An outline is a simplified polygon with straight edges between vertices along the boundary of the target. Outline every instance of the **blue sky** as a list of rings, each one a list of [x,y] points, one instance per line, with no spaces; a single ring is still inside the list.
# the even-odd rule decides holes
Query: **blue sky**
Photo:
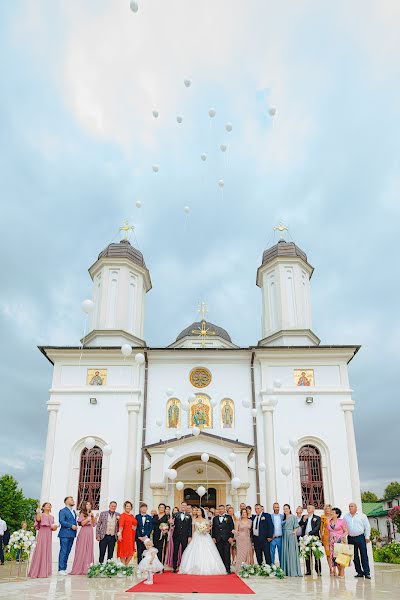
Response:
[[[398,343],[400,338],[398,246],[400,207],[399,141],[400,137],[400,10],[398,2],[280,2],[215,0],[211,2],[142,0],[138,14],[131,13],[128,0],[16,1],[0,4],[0,135],[2,284],[0,290],[2,410],[4,421],[0,443],[0,473],[13,472],[28,494],[39,495],[47,420],[46,405],[51,374],[50,365],[35,347],[39,344],[77,344],[82,332],[81,300],[91,295],[88,268],[128,216],[135,223],[137,243],[151,272],[153,288],[147,297],[145,336],[148,345],[167,345],[196,317],[197,299],[208,300],[210,320],[226,328],[236,344],[251,345],[261,338],[260,292],[254,281],[263,251],[272,240],[272,228],[282,218],[316,270],[312,278],[313,329],[325,344],[363,344],[349,369],[356,403],[355,422],[362,486],[380,492],[388,481],[399,478],[397,434],[400,412],[398,396]],[[264,106],[258,99],[257,90],[268,89]],[[207,112],[211,105],[218,112],[211,122]],[[273,120],[266,113],[271,105],[278,110]],[[229,135],[223,127],[228,120],[234,125]],[[219,149],[221,142],[229,145],[226,156]],[[226,183],[222,193],[216,182],[222,177]],[[182,85],[185,77],[193,80],[190,89]],[[154,163],[161,165],[158,175],[151,171]],[[187,219],[182,208],[187,204],[191,210]],[[152,109],[159,109],[159,119],[152,118]],[[180,126],[175,122],[178,114],[185,118]],[[207,162],[200,161],[201,152],[207,153]]]

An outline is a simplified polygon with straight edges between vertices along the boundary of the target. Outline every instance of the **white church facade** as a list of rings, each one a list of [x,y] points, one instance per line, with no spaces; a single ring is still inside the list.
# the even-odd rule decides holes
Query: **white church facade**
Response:
[[[141,499],[152,509],[161,501],[173,506],[185,499],[191,504],[199,504],[198,486],[204,486],[207,491],[200,502],[207,507],[229,502],[236,507],[242,501],[252,505],[258,500],[270,512],[273,501],[288,502],[294,507],[311,502],[320,510],[325,502],[345,508],[350,500],[360,503],[359,473],[353,424],[354,403],[349,383],[348,365],[360,347],[323,345],[312,330],[310,281],[313,271],[304,252],[293,243],[282,239],[264,252],[256,280],[262,295],[262,339],[252,347],[237,347],[225,330],[207,321],[204,311],[201,319],[185,328],[168,347],[147,347],[144,338],[145,297],[152,284],[142,254],[126,240],[108,245],[89,270],[93,283],[93,309],[82,347],[42,346],[40,350],[54,366],[48,409],[48,425],[41,498],[60,508],[66,495],[72,495],[79,500],[89,498],[97,509],[104,509],[112,499],[120,505],[129,498],[137,509]],[[132,347],[132,353],[126,357],[120,352],[124,343]],[[95,446],[88,450],[85,446],[88,437],[93,438]],[[206,463],[201,457],[205,452],[209,458]]]

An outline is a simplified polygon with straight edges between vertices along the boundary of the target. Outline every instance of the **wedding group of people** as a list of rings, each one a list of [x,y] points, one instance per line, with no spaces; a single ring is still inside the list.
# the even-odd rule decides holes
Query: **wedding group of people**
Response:
[[[233,567],[238,573],[243,564],[279,564],[286,576],[302,577],[299,550],[299,539],[305,536],[315,536],[322,540],[331,576],[344,577],[344,567],[336,563],[335,543],[347,543],[354,545],[354,564],[358,577],[370,578],[367,545],[370,535],[370,526],[366,516],[358,512],[356,504],[350,503],[348,512],[342,520],[340,509],[326,504],[322,517],[318,516],[313,505],[308,505],[306,513],[300,505],[293,515],[289,504],[284,504],[282,513],[278,503],[274,503],[271,513],[265,512],[263,505],[256,504],[254,509],[243,502],[236,513],[232,506],[221,505],[216,509],[207,510],[184,503],[172,509],[162,502],[150,515],[144,502],[140,504],[139,513],[134,516],[132,502],[125,501],[122,513],[117,512],[117,502],[110,502],[108,510],[95,514],[89,502],[83,502],[78,515],[75,510],[73,497],[67,496],[59,516],[59,526],[55,524],[50,503],[46,503],[37,511],[35,525],[38,532],[37,541],[29,571],[29,577],[47,577],[51,575],[51,545],[52,531],[59,529],[58,535],[60,544],[58,571],[60,575],[67,575],[67,561],[76,537],[75,557],[69,575],[86,575],[94,559],[94,543],[93,528],[96,528],[96,539],[99,545],[99,562],[113,558],[116,544],[118,558],[127,566],[137,550],[138,572],[146,574],[146,583],[153,583],[153,574],[168,568],[181,574],[210,575],[230,574]],[[312,575],[312,556],[305,559],[306,575]],[[322,571],[320,559],[314,558],[315,571],[319,577]]]

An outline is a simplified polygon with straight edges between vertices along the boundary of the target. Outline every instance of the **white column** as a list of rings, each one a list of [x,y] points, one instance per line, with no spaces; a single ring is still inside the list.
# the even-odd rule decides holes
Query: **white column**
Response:
[[[348,453],[352,499],[358,506],[361,506],[360,487],[360,483],[358,465],[357,454],[354,430],[352,413],[354,409],[355,404],[353,400],[346,400],[341,402],[341,404],[344,414]]]
[[[262,400],[261,405],[263,416],[264,450],[264,459],[266,467],[265,475],[266,487],[266,503],[265,510],[267,511],[271,510],[272,505],[276,500],[276,476],[275,461],[274,438],[274,431],[273,418],[274,406],[270,404],[268,400]]]
[[[48,418],[48,426],[43,471],[41,495],[41,504],[50,500],[50,494],[52,470],[54,454],[57,418],[57,414],[60,406],[60,401],[56,400],[50,400],[47,402]]]
[[[125,486],[125,499],[131,501],[136,508],[136,499],[137,465],[137,458],[138,448],[137,441],[138,417],[141,405],[139,401],[130,401],[126,403],[128,414],[128,441],[126,467]]]

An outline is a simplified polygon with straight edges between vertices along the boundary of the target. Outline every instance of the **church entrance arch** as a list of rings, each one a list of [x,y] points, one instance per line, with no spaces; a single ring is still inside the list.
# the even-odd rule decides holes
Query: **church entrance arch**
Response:
[[[207,463],[202,462],[200,455],[191,455],[177,461],[172,467],[177,470],[178,474],[176,480],[184,483],[184,490],[174,490],[174,505],[179,506],[182,500],[193,506],[203,506],[209,508],[214,508],[221,504],[225,504],[231,501],[230,496],[232,473],[228,466],[218,459],[211,456]],[[196,491],[201,484],[207,490],[205,495],[201,499]]]

